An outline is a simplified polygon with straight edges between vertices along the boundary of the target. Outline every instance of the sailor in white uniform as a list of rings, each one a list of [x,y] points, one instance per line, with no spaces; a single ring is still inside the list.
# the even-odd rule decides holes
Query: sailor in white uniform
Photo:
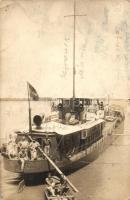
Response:
[[[18,151],[17,150],[17,145],[12,135],[10,133],[9,137],[9,141],[7,147],[7,153],[9,157],[9,159],[11,159],[17,156]]]
[[[34,140],[30,143],[29,148],[30,146],[31,160],[37,160],[38,157],[37,152],[37,148],[41,146],[40,145],[37,141]]]
[[[27,150],[29,146],[29,143],[25,136],[23,136],[21,141],[19,141],[18,145],[20,149],[24,149],[25,150],[26,149]]]
[[[44,141],[44,151],[49,157],[50,154],[51,142],[49,138],[48,139],[48,135],[47,135]]]
[[[27,151],[25,149],[21,149],[18,155],[18,157],[21,162],[21,170],[24,171],[25,160],[29,160],[28,159]]]

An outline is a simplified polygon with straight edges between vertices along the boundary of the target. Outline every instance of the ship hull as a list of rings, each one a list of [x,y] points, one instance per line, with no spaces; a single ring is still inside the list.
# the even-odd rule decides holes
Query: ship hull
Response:
[[[103,136],[97,141],[93,144],[87,148],[79,152],[71,157],[67,159],[63,159],[62,161],[55,161],[56,164],[61,170],[74,169],[77,167],[80,167],[81,164],[88,164],[92,161],[97,158],[99,154],[105,150],[108,146],[112,144],[113,140],[117,137],[116,134],[117,133],[123,134],[123,122],[116,127],[115,128],[115,124],[111,123],[109,123],[108,127],[105,128],[103,132]],[[33,161],[29,160],[25,161],[24,170],[24,173],[27,174],[40,173],[44,173],[49,171],[53,171],[55,169],[48,163],[49,162],[45,159],[41,160],[35,160]],[[9,171],[16,173],[22,173],[23,171],[21,171],[21,165],[20,160],[15,160],[11,159],[11,160],[5,156],[3,156],[4,164],[4,168]]]

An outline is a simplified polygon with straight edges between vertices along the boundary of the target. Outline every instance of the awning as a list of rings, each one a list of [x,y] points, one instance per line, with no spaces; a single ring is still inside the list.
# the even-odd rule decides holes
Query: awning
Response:
[[[87,122],[83,124],[73,125],[67,125],[56,122],[48,122],[43,124],[40,130],[35,128],[33,128],[33,131],[35,131],[39,133],[53,133],[51,132],[55,133],[54,132],[60,135],[64,135],[63,136],[70,134],[75,133],[82,130],[87,130],[105,121],[102,119],[97,119],[99,120],[95,120]]]

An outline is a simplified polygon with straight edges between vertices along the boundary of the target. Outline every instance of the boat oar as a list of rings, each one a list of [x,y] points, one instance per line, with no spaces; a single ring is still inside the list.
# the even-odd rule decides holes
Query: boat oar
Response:
[[[57,166],[49,157],[39,146],[38,148],[40,151],[49,162],[56,170],[64,179],[65,180],[66,180],[71,187],[75,192],[79,192],[77,189],[70,181],[62,172]]]

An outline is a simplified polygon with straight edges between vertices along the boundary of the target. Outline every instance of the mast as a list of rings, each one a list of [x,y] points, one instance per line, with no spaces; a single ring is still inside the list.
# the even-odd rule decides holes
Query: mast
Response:
[[[31,112],[30,99],[30,94],[29,85],[27,81],[27,85],[28,97],[28,111],[29,117],[28,115],[29,119],[29,133],[33,132],[32,131],[31,118]]]
[[[75,49],[75,37],[76,39],[75,31],[75,27],[76,23],[75,25],[76,19],[76,15],[75,14],[76,8],[76,4],[75,0],[74,1],[74,13],[73,17],[74,15],[73,25],[74,29],[73,30],[73,101],[75,98],[75,52],[76,54]]]
[[[76,47],[75,42],[76,44],[76,17],[87,16],[85,15],[84,15],[80,14],[82,15],[77,15],[76,12],[76,0],[72,1],[74,2],[74,7],[73,14],[72,15],[68,15],[64,17],[73,17],[73,97],[72,95],[73,101],[73,109],[74,111],[74,106],[75,92],[75,80],[76,70],[75,63]]]

